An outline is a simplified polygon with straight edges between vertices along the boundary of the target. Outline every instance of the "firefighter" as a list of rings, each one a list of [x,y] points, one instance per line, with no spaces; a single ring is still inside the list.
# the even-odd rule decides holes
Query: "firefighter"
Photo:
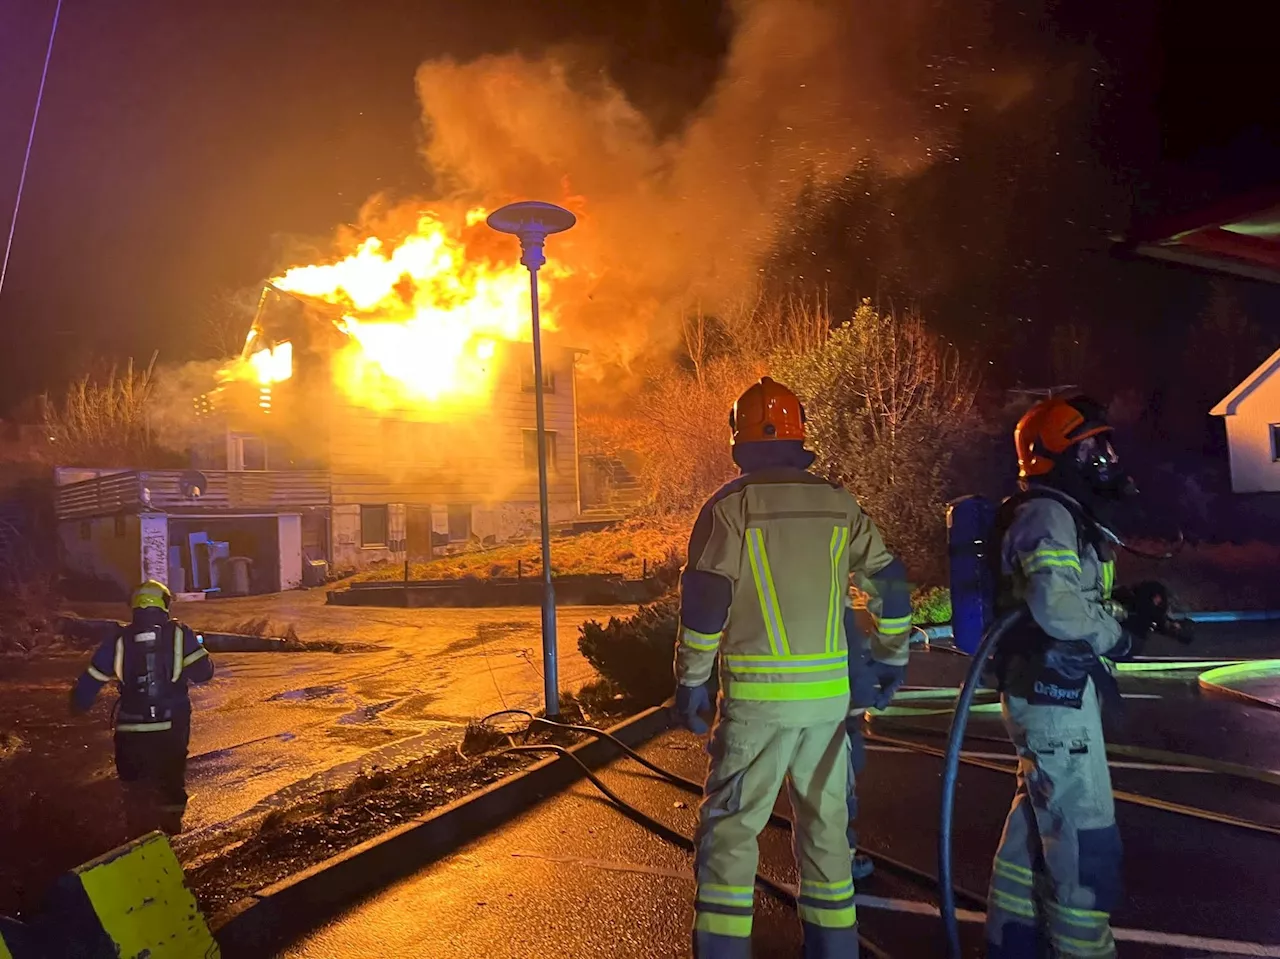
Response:
[[[1121,848],[1102,727],[1101,700],[1118,701],[1118,689],[1108,664],[1136,654],[1155,618],[1153,609],[1123,608],[1114,601],[1114,521],[1134,487],[1116,456],[1104,407],[1088,398],[1056,398],[1038,403],[1019,420],[1014,436],[1022,492],[1004,502],[997,515],[1001,570],[999,609],[1026,603],[1032,621],[1002,641],[995,660],[1005,724],[1020,757],[1017,788],[995,859],[989,895],[987,930],[989,959],[1017,959],[1047,955],[1101,959],[1116,955],[1109,921],[1120,894]]]
[[[158,828],[172,835],[179,833],[187,802],[185,775],[191,711],[187,682],[204,683],[213,677],[213,664],[199,634],[170,618],[171,593],[162,583],[148,579],[131,596],[132,622],[100,645],[71,692],[72,713],[87,713],[104,683],[115,680],[120,694],[114,726],[115,764],[125,791],[126,813],[131,836]]]
[[[749,957],[759,836],[784,782],[788,783],[800,880],[798,904],[806,957],[855,957],[858,948],[846,811],[849,750],[845,727],[850,701],[849,653],[843,625],[850,572],[874,576],[894,564],[876,527],[848,491],[808,472],[815,456],[804,448],[804,411],[792,391],[764,376],[737,400],[730,415],[732,453],[743,474],[717,491],[702,508],[693,528],[681,582],[680,629],[675,658],[677,713],[691,731],[705,734],[711,703],[709,683],[716,658],[720,655],[718,719],[708,748],[711,758],[697,830],[694,953],[703,959]],[[907,657],[905,633],[880,650],[882,688],[891,693]]]

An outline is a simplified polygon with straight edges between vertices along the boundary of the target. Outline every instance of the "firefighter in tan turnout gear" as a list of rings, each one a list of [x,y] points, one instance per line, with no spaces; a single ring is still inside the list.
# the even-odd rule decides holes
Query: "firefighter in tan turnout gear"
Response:
[[[1114,596],[1113,519],[1118,507],[1135,488],[1116,457],[1103,407],[1085,397],[1043,400],[1024,415],[1014,432],[1022,491],[1002,504],[995,523],[1001,539],[1001,594],[997,605],[1007,610],[1025,602],[1032,620],[1003,639],[995,657],[1005,722],[1020,758],[1017,789],[993,866],[987,925],[989,959],[1035,959],[1044,955],[1105,959],[1116,955],[1109,918],[1119,899],[1121,848],[1102,727],[1101,702],[1120,699],[1108,662],[1136,656],[1150,631],[1157,628],[1167,612],[1163,588],[1150,582]]]
[[[681,585],[681,629],[676,651],[677,708],[687,728],[700,733],[708,729],[701,714],[711,709],[708,683],[718,654],[720,686],[718,719],[709,745],[711,759],[697,830],[694,953],[703,959],[749,958],[758,839],[785,781],[789,787],[800,876],[799,905],[806,957],[854,957],[858,950],[846,811],[849,753],[845,724],[850,705],[849,651],[843,626],[851,572],[871,577],[893,564],[877,529],[848,491],[807,471],[815,456],[804,449],[804,413],[794,393],[766,376],[739,398],[730,416],[734,459],[743,474],[717,491],[703,507],[693,529]],[[905,631],[878,648],[881,682],[889,695],[900,682],[908,654]]]

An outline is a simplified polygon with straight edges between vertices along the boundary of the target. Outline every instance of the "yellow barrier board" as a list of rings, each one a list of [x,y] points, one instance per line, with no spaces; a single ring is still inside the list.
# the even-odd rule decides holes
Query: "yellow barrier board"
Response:
[[[185,882],[183,871],[166,837],[159,833],[152,833],[73,870],[72,875],[82,887],[102,928],[113,944],[120,959],[219,959],[219,949]]]

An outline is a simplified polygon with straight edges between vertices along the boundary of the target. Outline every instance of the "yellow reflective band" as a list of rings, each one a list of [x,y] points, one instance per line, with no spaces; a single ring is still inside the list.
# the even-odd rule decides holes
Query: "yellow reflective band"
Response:
[[[842,663],[819,664],[809,665],[780,663],[738,664],[725,663],[731,672],[754,673],[801,673],[834,672],[843,669],[847,669],[847,661]]]
[[[1032,885],[1034,875],[1031,869],[997,858],[994,862],[993,869],[996,874],[1001,875],[1028,886]]]
[[[835,909],[827,909],[800,903],[797,908],[802,921],[824,928],[852,928],[856,923],[856,907],[848,906]]]
[[[699,651],[712,651],[717,650],[722,633],[710,634],[701,633],[686,626],[682,626],[680,640],[682,645],[688,648]]]
[[[1115,565],[1114,561],[1107,561],[1102,564],[1101,572],[1102,576],[1102,599],[1110,599],[1114,585],[1115,575]]]
[[[696,902],[723,905],[750,909],[753,905],[754,897],[752,891],[749,890],[745,893],[738,893],[712,890],[702,886],[697,889]]]
[[[155,732],[168,730],[172,728],[172,724],[169,720],[160,722],[128,723],[118,723],[115,728],[117,732]]]
[[[1070,568],[1079,573],[1081,569],[1078,555],[1074,550],[1066,549],[1041,549],[1035,551],[1024,558],[1023,563],[1024,573],[1029,574],[1047,568]]]
[[[911,627],[911,615],[901,617],[885,618],[879,619],[876,624],[878,632],[884,635],[899,635],[908,631]]]
[[[1003,911],[1025,918],[1035,918],[1036,913],[1034,901],[1026,898],[1014,896],[997,889],[991,889],[990,894],[990,904]]]
[[[202,647],[191,654],[183,658],[181,662],[183,667],[189,666],[203,657],[208,655],[207,650]]]
[[[746,531],[749,556],[758,597],[771,648],[774,654],[788,654],[790,650],[782,615],[779,605],[765,546],[763,532],[759,527],[753,527]]]
[[[809,898],[833,901],[838,901],[852,897],[855,893],[853,884],[851,880],[842,884],[821,884],[802,882],[800,888],[800,894]]]
[[[109,681],[113,678],[111,676],[99,670],[91,664],[87,668],[86,673],[101,684]]]
[[[695,917],[695,929],[701,931],[713,934],[737,938],[750,938],[752,929],[752,916],[745,916],[727,915],[719,913],[697,911]]]
[[[116,639],[116,644],[114,658],[114,673],[116,679],[123,681],[124,640],[121,637]]]
[[[827,620],[827,638],[826,647],[828,651],[834,651],[840,648],[840,634],[843,629],[843,599],[840,579],[841,561],[844,556],[850,530],[847,526],[835,526],[833,530],[830,546],[831,575],[829,604]]]
[[[184,633],[183,629],[175,626],[174,631],[173,664],[172,681],[176,683],[180,679],[184,663],[183,659],[184,637]]]
[[[1060,955],[1092,958],[1114,956],[1116,948],[1111,932],[1108,928],[1096,940],[1082,940],[1058,935],[1050,931],[1050,936]]]
[[[726,686],[726,694],[731,698],[759,701],[803,701],[848,696],[850,689],[847,673],[842,678],[822,681],[801,682],[797,681],[767,682],[741,681],[730,678]]]

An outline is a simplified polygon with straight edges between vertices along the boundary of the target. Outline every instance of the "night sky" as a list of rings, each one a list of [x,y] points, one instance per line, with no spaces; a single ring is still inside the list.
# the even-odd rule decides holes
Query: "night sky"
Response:
[[[597,59],[660,130],[676,130],[715,82],[730,33],[722,4],[685,0],[634,2],[343,2],[339,0],[231,0],[199,5],[146,0],[65,0],[6,288],[0,294],[0,327],[7,337],[0,409],[62,381],[96,357],[190,359],[201,351],[200,325],[225,292],[253,286],[278,266],[286,237],[327,235],[374,193],[423,194],[433,185],[417,151],[422,137],[413,71],[424,59],[563,46]],[[957,126],[952,159],[906,181],[863,170],[842,196],[813,199],[769,264],[771,279],[783,285],[818,260],[834,299],[885,291],[919,300],[947,334],[1004,364],[1021,364],[1047,325],[1073,321],[1106,332],[1120,324],[1139,340],[1191,321],[1206,295],[1206,280],[1164,266],[1116,263],[1107,252],[1106,235],[1124,228],[1133,212],[1159,212],[1263,184],[1280,156],[1280,99],[1274,96],[1275,41],[1241,2],[1008,2],[983,3],[993,50],[1014,51],[1046,67],[1031,97],[998,117]],[[0,224],[8,225],[55,0],[9,0],[0,6]],[[1242,295],[1280,338],[1274,291],[1246,290]],[[1009,381],[1044,375],[1033,357]],[[937,3],[939,32],[947,29],[943,11],[966,0]],[[932,37],[919,44],[923,78]]]

